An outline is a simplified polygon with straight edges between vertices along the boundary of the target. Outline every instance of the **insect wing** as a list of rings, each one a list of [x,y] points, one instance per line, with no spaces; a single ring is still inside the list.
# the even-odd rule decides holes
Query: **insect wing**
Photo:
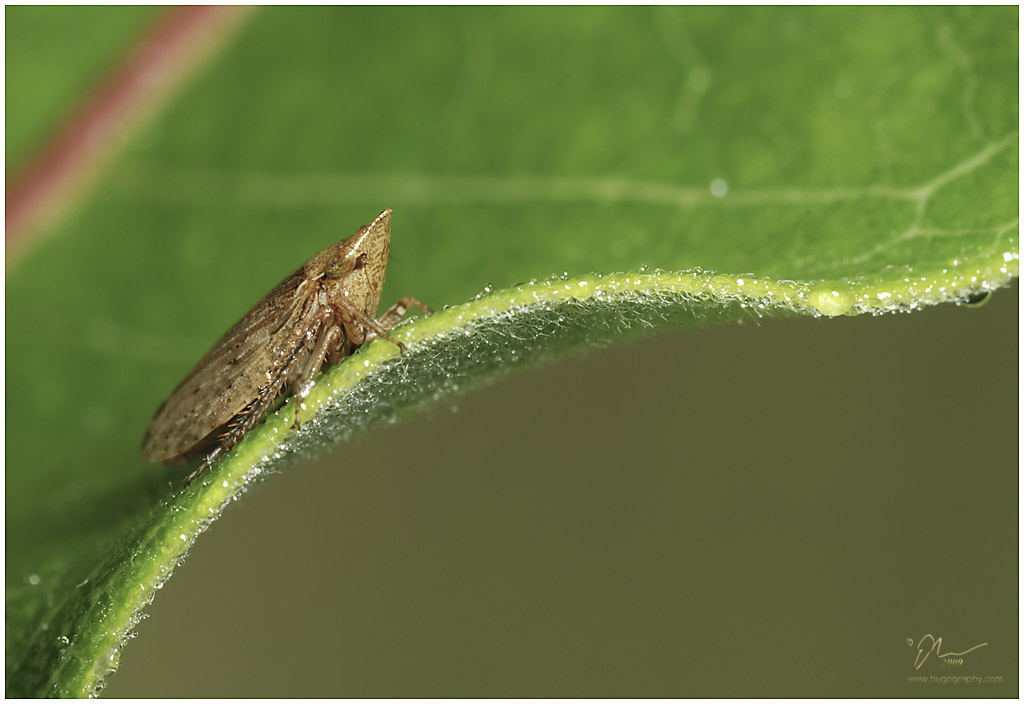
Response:
[[[142,447],[142,455],[149,461],[175,462],[189,459],[190,451],[248,406],[268,382],[268,370],[299,341],[294,334],[310,295],[318,288],[313,281],[301,286],[307,280],[301,268],[277,286],[224,335],[197,364],[159,409],[151,423]]]

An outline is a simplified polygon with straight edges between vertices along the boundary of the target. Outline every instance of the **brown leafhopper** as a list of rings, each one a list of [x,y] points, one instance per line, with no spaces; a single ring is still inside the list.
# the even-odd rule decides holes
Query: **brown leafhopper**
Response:
[[[142,455],[148,461],[178,464],[206,455],[201,465],[185,479],[186,486],[203,473],[222,454],[229,451],[273,406],[278,395],[290,388],[296,399],[294,429],[300,426],[300,407],[324,363],[335,364],[367,341],[379,336],[392,341],[403,352],[405,347],[387,334],[412,306],[428,314],[433,311],[415,298],[403,297],[376,320],[389,252],[391,210],[386,210],[356,234],[317,253],[272,290],[219,339],[159,408],[142,443]]]

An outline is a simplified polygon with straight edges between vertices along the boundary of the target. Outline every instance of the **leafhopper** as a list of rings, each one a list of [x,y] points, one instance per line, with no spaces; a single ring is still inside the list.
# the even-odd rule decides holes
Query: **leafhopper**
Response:
[[[334,365],[374,337],[388,339],[404,353],[404,346],[387,334],[412,306],[429,315],[433,311],[414,297],[403,297],[377,318],[390,244],[391,210],[386,210],[352,236],[320,251],[275,287],[219,339],[158,409],[142,443],[142,455],[148,461],[178,464],[206,456],[201,464],[185,480],[185,487],[202,474],[221,455],[231,450],[272,406],[279,395],[290,389],[296,400],[294,428],[299,429],[301,405],[325,363]]]

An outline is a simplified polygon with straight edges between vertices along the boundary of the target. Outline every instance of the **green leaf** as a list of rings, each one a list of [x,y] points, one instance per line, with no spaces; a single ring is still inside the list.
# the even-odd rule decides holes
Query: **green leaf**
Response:
[[[7,460],[7,686],[9,696],[82,695],[101,689],[141,613],[202,531],[256,479],[293,456],[342,440],[359,427],[572,349],[656,329],[772,315],[836,315],[904,311],[968,298],[1005,285],[1018,275],[1017,14],[1013,8],[736,8],[576,9],[270,8],[258,11],[228,47],[135,139],[78,209],[8,268],[7,330],[27,333],[8,340],[8,437]],[[413,294],[440,312],[398,330],[410,349],[401,357],[388,342],[375,343],[322,376],[309,400],[302,432],[292,434],[290,403],[188,491],[181,490],[182,469],[147,466],[137,449],[155,408],[215,338],[288,272],[321,247],[348,235],[387,206],[395,211],[385,302]]]

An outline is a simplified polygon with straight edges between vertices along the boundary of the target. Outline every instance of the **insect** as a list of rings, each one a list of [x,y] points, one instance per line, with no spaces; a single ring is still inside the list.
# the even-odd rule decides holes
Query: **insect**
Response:
[[[272,408],[278,395],[289,387],[296,398],[294,428],[300,428],[300,408],[324,362],[334,365],[368,341],[381,336],[404,350],[404,345],[387,334],[412,306],[430,315],[433,311],[414,297],[402,297],[376,320],[389,251],[392,210],[385,210],[357,233],[317,253],[272,290],[219,339],[157,410],[142,444],[142,455],[148,461],[178,464],[206,456],[201,465],[184,480],[186,487],[240,440]]]

